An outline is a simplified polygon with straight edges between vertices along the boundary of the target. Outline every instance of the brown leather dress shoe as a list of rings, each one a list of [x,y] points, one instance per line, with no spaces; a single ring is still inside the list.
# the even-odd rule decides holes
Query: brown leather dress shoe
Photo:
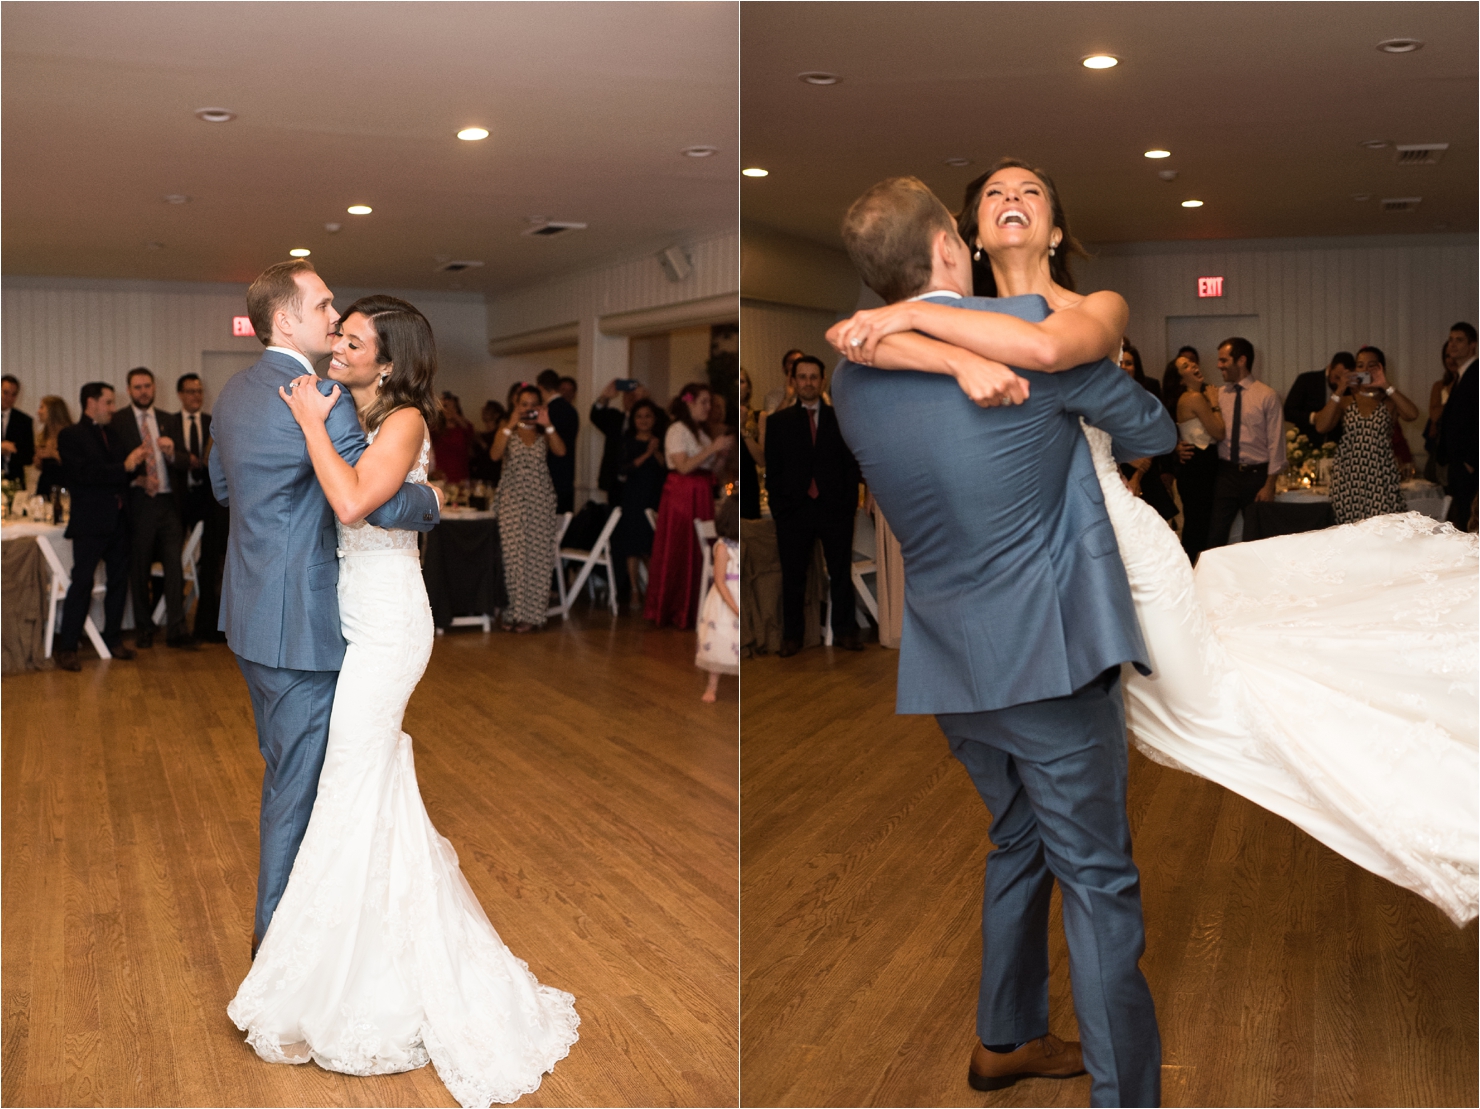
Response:
[[[76,651],[59,650],[54,653],[54,660],[58,669],[74,672],[81,671],[80,662]]]
[[[136,652],[126,646],[121,644],[114,646],[109,645],[109,652],[111,657],[116,660],[123,661],[128,661],[136,659]]]
[[[1085,1073],[1082,1061],[1080,1043],[1065,1042],[1051,1034],[1029,1041],[1010,1053],[991,1052],[978,1042],[973,1052],[968,1075],[969,1086],[978,1091],[994,1091],[1010,1086],[1020,1079],[1033,1077],[1066,1078]]]
[[[795,640],[783,639],[777,653],[779,658],[788,658],[798,653],[801,648],[801,644]]]

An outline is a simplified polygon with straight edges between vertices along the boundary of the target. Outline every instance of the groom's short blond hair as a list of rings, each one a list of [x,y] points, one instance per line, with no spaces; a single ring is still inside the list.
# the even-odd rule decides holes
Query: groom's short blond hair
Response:
[[[888,178],[869,189],[851,205],[840,228],[845,247],[864,282],[890,304],[911,297],[927,287],[932,273],[932,246],[938,231],[957,234],[955,219],[933,192],[919,179],[911,176]]]
[[[274,264],[257,277],[248,290],[247,299],[248,314],[256,336],[265,348],[271,343],[274,316],[279,309],[290,306],[296,314],[301,308],[302,292],[295,280],[299,274],[316,273],[315,267],[307,259],[299,258]]]

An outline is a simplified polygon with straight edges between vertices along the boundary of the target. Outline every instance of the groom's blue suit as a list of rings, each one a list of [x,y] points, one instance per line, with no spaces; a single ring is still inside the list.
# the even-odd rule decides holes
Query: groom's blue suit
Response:
[[[983,961],[977,1031],[985,1044],[1024,1043],[1048,1032],[1047,920],[1053,879],[1061,884],[1076,1012],[1095,1106],[1158,1104],[1160,1046],[1151,996],[1137,965],[1145,944],[1137,877],[1125,811],[1126,749],[1118,667],[1127,661],[1145,671],[1147,658],[1114,534],[1079,418],[1110,432],[1120,459],[1167,454],[1176,444],[1176,428],[1160,403],[1108,360],[1056,374],[1026,373],[1031,397],[1021,406],[978,408],[948,376],[868,368],[844,361],[833,377],[833,402],[845,437],[901,546],[907,580],[896,706],[900,713],[934,713],[993,816],[983,907]],[[1041,296],[996,299],[935,299],[967,309],[1002,312],[1036,322],[1049,314]]]
[[[261,752],[265,761],[260,820],[261,847],[254,935],[260,940],[284,891],[313,807],[324,758],[334,692],[345,651],[337,602],[338,561],[336,519],[317,481],[301,429],[276,391],[307,371],[290,355],[269,349],[260,361],[230,378],[214,404],[209,469],[215,498],[230,509],[230,531],[222,591],[220,625],[244,675],[252,701]],[[427,486],[406,484],[368,519],[375,526],[426,531],[440,520],[435,494]],[[353,466],[365,449],[366,441],[347,390],[330,411],[325,426],[338,453]]]

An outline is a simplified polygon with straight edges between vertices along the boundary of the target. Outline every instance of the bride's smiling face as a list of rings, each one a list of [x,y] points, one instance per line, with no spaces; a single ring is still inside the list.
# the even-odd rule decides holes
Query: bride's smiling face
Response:
[[[982,189],[977,211],[978,237],[989,254],[1002,249],[1028,247],[1045,254],[1051,246],[1056,246],[1062,235],[1054,225],[1051,203],[1044,183],[1031,171],[1019,168],[1006,168],[992,175]]]
[[[374,323],[363,314],[354,313],[340,322],[339,333],[332,347],[332,355],[328,373],[330,379],[352,389],[370,385],[391,368],[391,364],[377,361],[378,341]]]

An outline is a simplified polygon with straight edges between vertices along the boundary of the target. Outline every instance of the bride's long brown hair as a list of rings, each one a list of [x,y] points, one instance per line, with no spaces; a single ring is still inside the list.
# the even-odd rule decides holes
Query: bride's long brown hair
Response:
[[[1050,276],[1057,285],[1070,291],[1075,291],[1075,281],[1070,268],[1070,258],[1075,255],[1089,260],[1090,255],[1072,234],[1056,187],[1051,177],[1044,171],[1023,161],[1009,157],[1002,160],[967,185],[962,210],[956,217],[959,234],[972,251],[974,291],[976,296],[997,297],[996,280],[989,259],[976,243],[978,232],[978,210],[982,191],[991,177],[1001,170],[1012,168],[1023,169],[1035,175],[1043,183],[1049,201],[1054,225],[1062,232],[1061,242],[1049,259]]]
[[[376,331],[377,340],[376,361],[391,366],[390,374],[381,381],[378,394],[361,416],[366,430],[374,431],[391,412],[403,407],[415,407],[421,412],[430,429],[440,427],[441,413],[432,386],[437,366],[435,342],[430,324],[417,308],[405,301],[388,295],[373,295],[357,300],[344,310],[342,318],[358,313],[370,320]]]

